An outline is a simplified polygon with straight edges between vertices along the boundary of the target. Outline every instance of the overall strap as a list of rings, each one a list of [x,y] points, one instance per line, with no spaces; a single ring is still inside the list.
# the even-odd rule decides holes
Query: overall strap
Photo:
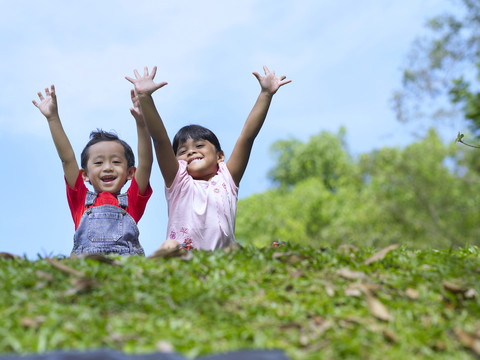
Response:
[[[126,193],[122,194],[120,194],[117,196],[118,202],[118,204],[121,208],[126,209],[128,208],[128,194]]]
[[[94,205],[96,199],[98,195],[94,192],[88,191],[87,192],[85,200],[85,207],[87,207],[87,208]]]

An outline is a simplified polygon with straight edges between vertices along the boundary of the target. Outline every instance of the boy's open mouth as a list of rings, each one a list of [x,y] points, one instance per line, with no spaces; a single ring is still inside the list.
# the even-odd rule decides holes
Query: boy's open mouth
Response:
[[[203,159],[201,157],[198,157],[188,160],[188,163],[186,164],[190,164],[194,161],[195,161]]]
[[[114,176],[106,176],[101,178],[102,182],[106,182],[106,183],[114,181],[117,178]]]

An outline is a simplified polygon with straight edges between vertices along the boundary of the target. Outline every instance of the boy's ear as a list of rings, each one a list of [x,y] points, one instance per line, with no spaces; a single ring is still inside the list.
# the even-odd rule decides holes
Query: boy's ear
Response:
[[[81,171],[82,177],[85,182],[89,182],[90,184],[90,181],[86,170],[84,169],[79,170]]]
[[[217,154],[217,163],[223,162],[225,158],[225,155],[223,151],[218,151]]]
[[[127,168],[127,180],[132,180],[134,175],[135,175],[136,169],[136,167],[134,166]]]

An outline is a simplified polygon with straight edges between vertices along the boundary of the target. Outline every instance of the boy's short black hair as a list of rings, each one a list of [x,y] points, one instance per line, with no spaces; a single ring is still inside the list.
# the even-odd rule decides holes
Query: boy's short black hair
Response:
[[[104,141],[117,141],[123,146],[128,168],[134,166],[135,162],[135,157],[133,152],[130,146],[124,141],[120,139],[116,134],[111,132],[107,132],[101,129],[96,129],[98,130],[90,132],[90,139],[83,150],[81,154],[81,167],[86,170],[89,157],[89,153],[88,149],[93,145],[99,142]]]
[[[219,141],[215,134],[210,130],[202,126],[198,125],[188,125],[183,127],[178,131],[173,140],[172,145],[175,155],[177,155],[178,148],[190,138],[194,140],[207,140],[215,146],[217,152],[222,151]]]

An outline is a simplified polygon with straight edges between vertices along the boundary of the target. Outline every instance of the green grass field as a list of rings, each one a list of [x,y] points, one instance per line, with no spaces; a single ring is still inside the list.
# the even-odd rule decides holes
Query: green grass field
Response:
[[[280,349],[293,359],[471,359],[480,355],[480,248],[466,247],[454,250],[413,250],[402,246],[388,248],[381,254],[380,249],[316,248],[287,244],[277,248],[258,249],[253,247],[212,252],[191,251],[186,257],[161,258],[111,257],[106,260],[82,258],[72,259],[59,257],[34,261],[4,256],[0,259],[0,354],[45,352],[50,350],[111,348],[130,353],[145,353],[168,350],[177,352],[189,357],[241,349]]]

